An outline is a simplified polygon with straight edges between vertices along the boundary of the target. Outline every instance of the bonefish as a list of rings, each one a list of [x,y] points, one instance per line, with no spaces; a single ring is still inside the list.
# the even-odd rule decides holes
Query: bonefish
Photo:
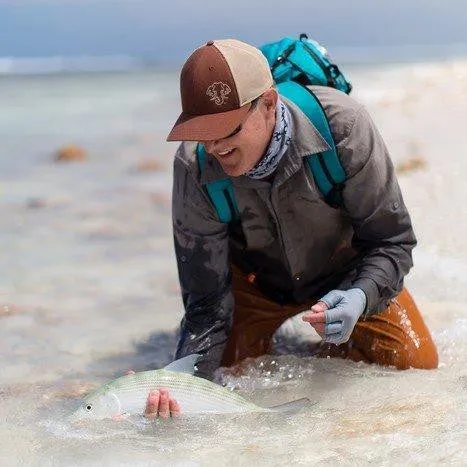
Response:
[[[108,383],[85,397],[81,405],[71,416],[71,420],[112,418],[124,414],[143,414],[147,398],[150,391],[160,388],[167,388],[172,397],[178,402],[182,413],[187,414],[220,413],[236,413],[282,411],[293,411],[305,406],[310,401],[305,398],[268,408],[258,406],[235,392],[205,379],[193,376],[196,362],[200,356],[195,354],[174,361],[163,369],[140,372],[123,376]]]

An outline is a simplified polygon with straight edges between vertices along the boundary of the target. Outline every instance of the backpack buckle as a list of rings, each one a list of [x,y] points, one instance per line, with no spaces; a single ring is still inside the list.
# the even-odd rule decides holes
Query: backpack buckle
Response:
[[[271,71],[273,72],[275,68],[283,62],[288,59],[289,55],[292,53],[295,48],[295,42],[294,42],[277,57],[275,61],[271,66]]]

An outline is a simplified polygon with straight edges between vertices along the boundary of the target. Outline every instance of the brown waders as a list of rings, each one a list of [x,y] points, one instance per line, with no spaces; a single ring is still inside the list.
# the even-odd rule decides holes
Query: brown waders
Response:
[[[358,321],[348,342],[340,345],[325,344],[318,356],[349,358],[356,361],[362,361],[404,369],[411,368],[432,369],[438,367],[438,356],[436,347],[417,307],[407,290],[403,289],[399,295],[391,301],[389,307],[383,312]],[[269,353],[272,336],[285,320],[310,308],[317,300],[312,300],[300,305],[280,305],[263,296],[255,284],[250,283],[246,274],[233,266],[233,291],[235,299],[235,309],[233,326],[223,358],[223,366],[229,366],[235,364],[248,357],[256,357]]]

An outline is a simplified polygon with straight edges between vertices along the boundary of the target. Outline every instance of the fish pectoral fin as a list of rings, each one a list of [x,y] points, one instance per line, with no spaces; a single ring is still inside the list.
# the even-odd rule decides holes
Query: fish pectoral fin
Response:
[[[269,410],[279,412],[296,412],[300,410],[305,407],[309,406],[314,405],[308,398],[302,398],[296,400],[281,404],[270,407],[269,406]]]
[[[192,354],[174,361],[165,367],[164,366],[164,370],[185,373],[192,375],[194,374],[196,364],[201,357],[201,354]]]
[[[117,410],[118,413],[122,413],[122,408],[121,403],[119,399],[115,393],[113,392],[108,392],[109,396],[114,400],[117,405],[118,409]]]

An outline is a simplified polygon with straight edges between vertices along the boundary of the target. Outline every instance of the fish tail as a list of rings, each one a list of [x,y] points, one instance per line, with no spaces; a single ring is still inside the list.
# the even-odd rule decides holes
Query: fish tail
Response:
[[[281,404],[270,407],[269,406],[269,410],[279,412],[296,412],[307,406],[311,405],[311,401],[307,398],[302,398],[296,400]]]

